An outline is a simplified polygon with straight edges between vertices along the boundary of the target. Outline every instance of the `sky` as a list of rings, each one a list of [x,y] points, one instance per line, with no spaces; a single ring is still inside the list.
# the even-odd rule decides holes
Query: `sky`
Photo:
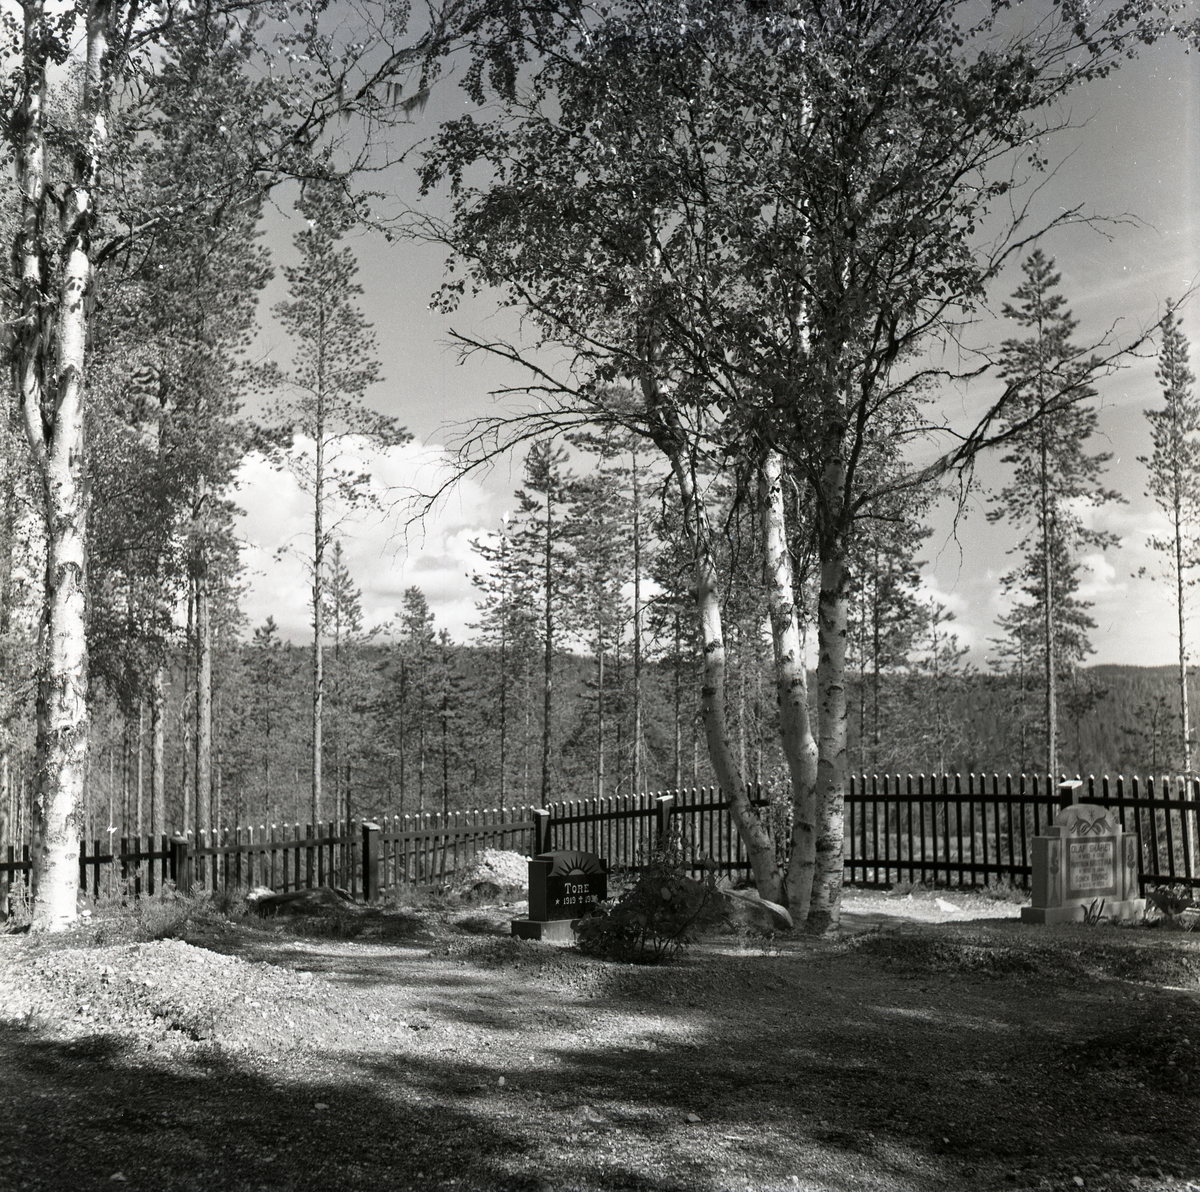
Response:
[[[1200,287],[1200,57],[1173,40],[1148,48],[1109,78],[1074,93],[1068,110],[1075,128],[1050,144],[1056,168],[1040,189],[1035,208],[1042,220],[1079,204],[1111,222],[1053,232],[1041,242],[1063,276],[1060,287],[1079,321],[1077,342],[1130,341],[1161,318],[1168,301]],[[493,390],[520,380],[516,372],[484,359],[460,360],[451,330],[488,336],[515,334],[517,320],[488,294],[467,302],[451,317],[429,309],[443,275],[444,249],[363,232],[352,241],[360,261],[361,305],[376,329],[383,379],[368,396],[374,406],[401,419],[415,438],[388,453],[362,452],[382,499],[431,490],[447,475],[447,450],[457,427],[496,408]],[[1128,499],[1090,515],[1094,524],[1119,536],[1120,547],[1086,557],[1080,594],[1094,602],[1093,662],[1164,666],[1175,659],[1174,603],[1147,538],[1166,526],[1145,489],[1149,434],[1143,411],[1161,403],[1151,354],[1101,382],[1096,447],[1114,455],[1104,481]],[[521,476],[519,458],[463,483],[417,525],[404,512],[367,516],[344,526],[343,551],[362,596],[367,625],[386,625],[397,612],[405,587],[420,585],[440,627],[457,640],[469,639],[475,612],[471,574],[479,568],[470,543],[498,526]],[[1014,529],[986,522],[987,492],[1005,483],[1005,467],[995,458],[984,458],[965,508],[947,499],[936,508],[924,553],[923,589],[955,614],[954,628],[974,665],[984,667],[998,618],[1008,606],[999,578],[1013,568]],[[239,496],[248,585],[243,607],[253,627],[272,615],[286,636],[301,642],[311,633],[303,555],[312,506],[290,476],[252,458],[241,471]],[[286,291],[279,277],[264,295],[259,354],[283,359],[288,346],[268,312]],[[423,136],[466,102],[452,82],[442,87],[410,131]],[[950,417],[964,425],[998,387],[987,378],[965,395],[951,390],[941,398]],[[289,240],[296,228],[284,202],[269,215],[264,237],[282,264],[295,258]],[[997,313],[975,330],[980,342],[997,343],[1013,331]],[[1200,346],[1200,292],[1181,310],[1185,334]],[[414,198],[413,178],[401,167],[386,180],[405,199]],[[1019,279],[1016,268],[997,285],[991,305],[996,313]],[[1199,614],[1192,639],[1200,644]]]

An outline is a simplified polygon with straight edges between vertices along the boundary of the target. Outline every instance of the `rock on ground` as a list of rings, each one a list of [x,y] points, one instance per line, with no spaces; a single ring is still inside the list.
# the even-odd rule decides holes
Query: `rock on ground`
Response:
[[[261,916],[318,914],[330,911],[344,911],[355,912],[359,909],[349,892],[326,886],[283,893],[274,893],[264,887],[258,887],[247,896],[247,904]]]
[[[700,916],[699,926],[702,931],[729,933],[748,931],[770,933],[792,929],[793,921],[788,911],[778,904],[762,899],[752,890],[743,891],[718,888],[710,894]]]

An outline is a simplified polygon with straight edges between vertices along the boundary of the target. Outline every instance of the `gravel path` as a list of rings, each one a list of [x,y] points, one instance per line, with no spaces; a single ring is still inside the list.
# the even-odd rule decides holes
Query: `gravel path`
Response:
[[[286,928],[201,916],[184,926],[185,939],[120,940],[102,923],[65,942],[0,936],[0,1063],[12,1096],[0,1123],[0,1192],[56,1192],[121,1187],[157,1192],[368,1192],[625,1192],[852,1192],[950,1192],[999,1189],[1126,1192],[1200,1187],[1200,1144],[1188,1128],[1200,1083],[1200,950],[1190,936],[1112,929],[1034,931],[1010,920],[1016,907],[947,894],[953,913],[919,892],[911,899],[854,893],[841,939],[733,938],[696,948],[680,964],[658,969],[610,965],[561,949],[502,938],[514,906],[335,918]]]

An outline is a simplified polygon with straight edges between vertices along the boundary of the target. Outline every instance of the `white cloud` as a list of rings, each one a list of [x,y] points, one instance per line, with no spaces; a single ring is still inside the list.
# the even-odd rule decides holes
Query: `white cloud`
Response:
[[[979,648],[982,644],[977,627],[970,621],[971,603],[962,591],[944,589],[935,573],[926,572],[921,574],[918,597],[932,608],[940,604],[953,618],[946,626],[946,631],[956,636],[961,646]]]
[[[1124,577],[1124,570],[1120,573],[1123,578],[1118,578],[1118,569],[1105,554],[1098,551],[1087,554],[1079,560],[1083,570],[1080,575],[1078,595],[1082,600],[1094,601],[1123,598],[1128,589],[1128,583]]]
[[[433,491],[451,475],[449,458],[443,447],[415,442],[381,451],[360,442],[350,444],[339,465],[371,475],[371,487],[389,513],[334,511],[346,565],[361,591],[366,625],[386,624],[399,609],[405,588],[419,585],[429,602],[437,628],[447,628],[456,640],[463,640],[476,613],[470,575],[480,565],[469,543],[496,525],[504,503],[472,478],[462,481],[419,521],[411,521],[416,494]],[[273,615],[284,636],[301,643],[311,635],[310,580],[305,560],[312,556],[313,502],[290,472],[274,470],[261,456],[249,456],[239,474],[238,502],[245,511],[237,526],[245,544],[248,589],[242,605],[252,626]]]

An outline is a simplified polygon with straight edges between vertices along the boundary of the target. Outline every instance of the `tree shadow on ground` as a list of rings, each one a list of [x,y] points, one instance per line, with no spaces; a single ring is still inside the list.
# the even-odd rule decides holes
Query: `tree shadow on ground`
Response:
[[[417,991],[424,1020],[418,1047],[357,1046],[350,1030],[342,1047],[267,1055],[203,1044],[169,1052],[101,1037],[72,1044],[49,1041],[34,1029],[0,1028],[0,1063],[11,1097],[0,1123],[0,1192],[127,1188],[171,1192],[346,1189],[658,1192],[727,1189],[907,1192],[1084,1187],[1092,1192],[1181,1186],[1169,1178],[1200,1175],[1200,1149],[1190,1125],[1200,1081],[1200,1011],[1194,994],[1146,990],[1071,974],[1070,981],[958,972],[887,971],[888,955],[910,956],[903,940],[888,952],[694,958],[673,969],[639,970],[505,949],[477,952],[442,967],[422,966],[407,954],[391,969],[369,956],[361,990],[385,1007]],[[480,992],[504,989],[505,1015],[473,1004]],[[974,942],[958,960],[975,963]]]
[[[222,1190],[492,1189],[519,1192],[577,1189],[644,1192],[689,1188],[923,1189],[948,1187],[947,1174],[918,1155],[872,1153],[867,1139],[821,1122],[780,1134],[738,1111],[722,1113],[716,1089],[686,1095],[705,1115],[692,1124],[679,1107],[681,1091],[672,1078],[645,1080],[622,1047],[566,1054],[559,1065],[513,1075],[499,1087],[494,1067],[456,1057],[314,1057],[309,1070],[278,1076],[255,1059],[201,1047],[187,1057],[163,1058],[109,1036],[72,1044],[39,1039],[34,1031],[0,1027],[0,1062],[11,1088],[20,1090],[0,1128],[0,1188],[34,1191],[71,1189]]]

